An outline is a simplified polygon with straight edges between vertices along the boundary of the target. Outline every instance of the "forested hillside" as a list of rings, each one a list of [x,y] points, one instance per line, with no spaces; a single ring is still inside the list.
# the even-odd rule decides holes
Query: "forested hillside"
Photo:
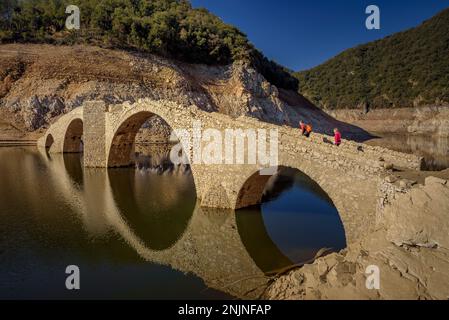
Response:
[[[297,73],[300,85],[300,92],[318,106],[329,109],[358,108],[387,108],[408,107],[449,103],[449,8],[414,29],[392,35],[384,39],[363,45],[346,51],[325,63],[310,70]]]

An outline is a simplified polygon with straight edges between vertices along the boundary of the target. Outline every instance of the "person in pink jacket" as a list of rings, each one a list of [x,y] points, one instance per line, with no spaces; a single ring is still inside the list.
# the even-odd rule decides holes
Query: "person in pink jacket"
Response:
[[[334,131],[334,145],[339,146],[340,146],[341,142],[341,133],[340,133],[338,128],[335,128]]]

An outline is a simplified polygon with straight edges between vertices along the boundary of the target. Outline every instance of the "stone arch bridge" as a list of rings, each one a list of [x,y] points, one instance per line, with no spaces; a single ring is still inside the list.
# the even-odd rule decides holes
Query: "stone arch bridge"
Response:
[[[232,118],[223,114],[205,112],[194,106],[187,107],[168,101],[143,99],[133,104],[109,105],[99,101],[87,102],[82,106],[62,116],[52,125],[38,142],[39,146],[49,148],[49,153],[80,152],[80,145],[82,140],[84,156],[84,166],[102,168],[124,166],[129,165],[134,146],[135,136],[145,121],[155,115],[159,116],[174,130],[191,129],[194,121],[201,121],[203,129],[214,128],[224,133],[226,129],[278,130],[278,165],[298,169],[319,184],[333,202],[339,213],[345,229],[347,242],[351,243],[375,228],[379,194],[379,185],[386,174],[385,164],[393,164],[398,167],[416,170],[421,168],[422,159],[416,156],[344,140],[340,148],[328,143],[332,138],[319,134],[314,134],[309,139],[300,136],[297,129],[265,123],[249,117]],[[270,176],[265,174],[260,174],[262,167],[254,164],[216,164],[192,163],[191,167],[197,194],[201,206],[208,207],[238,209],[259,204],[266,184]]]

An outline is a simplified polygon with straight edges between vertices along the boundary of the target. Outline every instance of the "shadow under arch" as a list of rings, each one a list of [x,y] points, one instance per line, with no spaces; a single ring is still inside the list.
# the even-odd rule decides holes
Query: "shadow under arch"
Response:
[[[236,222],[238,231],[243,244],[256,265],[264,272],[270,272],[294,264],[277,246],[270,237],[264,223],[262,214],[260,208],[253,207],[236,211]]]
[[[123,219],[132,231],[147,248],[158,251],[162,251],[171,248],[183,235],[192,217],[196,203],[196,195],[191,175],[162,175],[143,173],[131,168],[117,168],[107,170],[113,198]]]
[[[54,138],[53,138],[52,134],[48,134],[46,137],[45,143],[45,147],[47,150],[51,148],[54,142]]]
[[[281,166],[273,176],[262,176],[257,172],[250,176],[245,183],[240,192],[257,192],[257,196],[253,193],[251,201],[257,198],[257,204],[236,211],[236,221],[241,239],[257,266],[265,272],[277,270],[290,265],[312,259],[319,250],[325,247],[337,251],[347,247],[345,229],[339,213],[330,197],[315,181],[298,169],[289,167]],[[286,238],[295,242],[295,249],[293,253],[289,253],[285,246]],[[239,198],[245,200],[245,194],[239,194]],[[272,238],[274,234],[277,239]],[[285,222],[280,221],[285,218]]]
[[[83,122],[80,118],[76,118],[70,122],[65,133],[63,147],[63,153],[81,153],[83,150],[83,144],[82,140],[83,134]]]
[[[81,189],[83,189],[84,183],[84,173],[83,158],[82,153],[65,153],[62,155],[63,159],[65,168],[67,173],[72,181]]]
[[[240,189],[235,207],[238,209],[246,208],[259,205],[268,200],[266,196],[274,197],[278,195],[274,189],[270,190],[274,183],[275,179],[293,175],[299,173],[300,178],[299,181],[303,187],[317,194],[322,199],[332,205],[335,206],[329,195],[309,176],[299,169],[287,166],[277,166],[273,175],[264,174],[262,175],[259,170],[248,177]],[[271,196],[267,193],[271,191]]]
[[[43,152],[48,160],[51,160],[51,150],[53,146],[54,148],[55,142],[53,135],[49,133],[45,138],[45,143],[44,148],[41,149],[40,152]]]
[[[173,134],[173,129],[174,127],[170,121],[157,113],[147,110],[139,110],[135,111],[131,109],[122,116],[118,123],[118,127],[113,133],[110,141],[107,142],[107,168],[124,168],[132,166],[136,164],[136,160],[138,156],[135,151],[136,143],[135,143],[137,134],[146,122],[155,117],[159,120],[159,124],[169,129]],[[195,168],[187,162],[187,163],[180,165],[174,165],[178,167],[178,169],[182,166],[184,171],[190,171],[192,178],[195,190],[197,190],[195,172]],[[178,155],[180,156],[187,150],[188,146],[184,146],[180,138],[179,143],[176,147],[181,146]],[[172,143],[175,141],[167,141],[167,145]]]

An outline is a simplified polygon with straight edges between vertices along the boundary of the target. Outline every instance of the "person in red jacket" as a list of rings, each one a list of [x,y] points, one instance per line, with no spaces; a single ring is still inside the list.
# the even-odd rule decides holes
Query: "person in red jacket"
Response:
[[[340,133],[338,128],[335,128],[334,131],[334,145],[339,146],[340,146],[341,142],[341,133]]]
[[[302,121],[300,121],[299,126],[299,127],[302,135],[305,131],[305,128],[306,126],[304,122]]]

